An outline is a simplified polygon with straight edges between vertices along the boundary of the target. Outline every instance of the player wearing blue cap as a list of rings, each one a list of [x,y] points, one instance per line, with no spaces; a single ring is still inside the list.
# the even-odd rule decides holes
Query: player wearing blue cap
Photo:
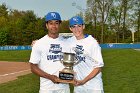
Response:
[[[59,61],[55,61],[62,59],[62,53],[61,53],[64,49],[65,48],[63,44],[62,39],[63,38],[59,37],[59,29],[61,21],[61,17],[60,17],[59,13],[55,12],[49,12],[45,17],[45,23],[46,27],[48,30],[48,34],[41,38],[42,39],[37,40],[33,47],[32,46],[32,50],[29,62],[31,63],[31,71],[39,76],[40,76],[40,88],[39,93],[70,93],[69,89],[69,85],[67,84],[63,84],[59,83],[59,85],[57,82],[59,73],[64,67]]]
[[[75,85],[74,89],[74,93],[104,93],[103,88],[102,78],[101,67],[105,66],[104,65],[101,52],[101,49],[97,41],[90,35],[84,35],[84,29],[85,27],[83,19],[79,16],[74,16],[76,17],[72,17],[69,21],[70,30],[73,32],[74,36],[68,40],[70,43],[69,47],[70,47],[71,52],[74,52],[76,54],[76,58],[80,61],[77,65],[74,66],[74,70],[76,73],[75,79],[76,78],[74,85]]]

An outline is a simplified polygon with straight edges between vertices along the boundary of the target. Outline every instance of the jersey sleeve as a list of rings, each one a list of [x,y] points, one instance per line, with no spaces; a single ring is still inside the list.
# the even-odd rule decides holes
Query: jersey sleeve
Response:
[[[101,48],[97,42],[96,45],[93,49],[92,47],[92,57],[94,62],[94,66],[95,68],[98,67],[103,67],[104,65],[103,58],[102,57]]]
[[[32,49],[29,62],[34,64],[38,64],[40,62],[41,56],[41,52],[39,46],[38,48],[38,44],[35,44],[32,48]],[[36,43],[37,43],[37,42],[36,41]]]

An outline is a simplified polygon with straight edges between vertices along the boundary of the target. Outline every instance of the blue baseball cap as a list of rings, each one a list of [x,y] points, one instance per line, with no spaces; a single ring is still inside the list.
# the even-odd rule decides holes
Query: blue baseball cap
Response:
[[[61,21],[61,18],[59,13],[55,12],[49,12],[45,17],[45,21],[56,20]]]
[[[69,25],[72,26],[77,24],[80,25],[84,24],[84,23],[83,19],[79,16],[74,16],[76,17],[72,17],[69,21]]]

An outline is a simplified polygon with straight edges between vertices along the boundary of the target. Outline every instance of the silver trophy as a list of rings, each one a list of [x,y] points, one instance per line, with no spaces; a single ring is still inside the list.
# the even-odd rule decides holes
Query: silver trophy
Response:
[[[75,71],[74,73],[73,66],[79,63],[76,59],[76,55],[73,53],[68,53],[64,52],[63,55],[63,60],[61,60],[61,63],[66,67],[61,71],[59,72],[59,76],[60,80],[58,82],[68,83],[72,83],[73,82]]]

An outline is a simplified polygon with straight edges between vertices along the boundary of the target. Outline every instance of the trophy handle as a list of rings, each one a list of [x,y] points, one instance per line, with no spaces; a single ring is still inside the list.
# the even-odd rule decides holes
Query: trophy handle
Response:
[[[74,62],[74,65],[76,65],[80,63],[81,62],[77,60],[77,61]]]
[[[63,60],[61,60],[60,61],[63,65]]]

